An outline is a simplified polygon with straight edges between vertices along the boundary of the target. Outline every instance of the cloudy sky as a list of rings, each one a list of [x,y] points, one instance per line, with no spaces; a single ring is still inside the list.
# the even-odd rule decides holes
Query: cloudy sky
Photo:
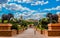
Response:
[[[2,15],[2,14],[6,14],[10,13],[14,14],[15,18],[19,18],[22,14],[23,18],[24,19],[38,19],[43,18],[47,15],[46,14],[50,12],[51,13],[56,14],[60,13],[60,0],[0,0],[0,19]]]

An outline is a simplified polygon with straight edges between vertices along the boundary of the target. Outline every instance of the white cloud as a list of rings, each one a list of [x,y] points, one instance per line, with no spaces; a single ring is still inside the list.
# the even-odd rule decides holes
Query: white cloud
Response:
[[[9,3],[11,0],[8,0]]]
[[[23,12],[23,16],[28,16],[32,14],[32,12]]]
[[[36,19],[39,19],[45,17],[43,15],[47,13],[38,13],[34,10],[32,10],[26,7],[21,6],[23,5],[14,4],[16,3],[11,3],[9,4],[3,4],[2,6],[8,10],[19,11],[25,11],[21,13],[23,14],[19,13],[21,12],[17,12],[14,14],[16,18],[19,17],[21,16],[19,15],[27,16],[25,17]],[[39,4],[44,5],[42,4],[47,4],[49,2],[43,2],[45,1],[40,2],[38,1],[36,2],[38,3],[34,2],[35,3],[38,5]],[[24,1],[24,2],[29,3],[31,3],[32,0],[27,0],[29,1],[25,0]],[[21,2],[21,0],[18,1]],[[35,13],[35,14],[32,13],[36,12]],[[18,0],[13,0],[16,1]],[[30,16],[32,17],[27,17]],[[10,1],[11,0],[9,0],[9,1]],[[27,19],[28,18],[26,18],[26,19]]]
[[[20,0],[16,2],[21,3],[23,2]]]
[[[26,18],[29,19],[38,19],[38,20],[45,17],[43,16],[47,13],[34,13],[36,14],[32,14],[31,17]]]
[[[60,0],[56,0],[56,1],[60,1]]]
[[[31,0],[13,0],[16,1],[19,3],[30,3],[32,5],[43,5],[48,3],[48,1],[44,2],[44,0],[40,1],[36,0],[37,1]]]
[[[15,2],[22,3],[30,3],[34,0],[14,0],[14,2],[17,1]]]
[[[21,15],[23,15],[19,12],[15,12],[17,13],[14,13],[14,17],[16,18],[20,18]]]
[[[23,12],[22,15],[25,16],[29,16],[33,14],[33,13],[37,11],[34,10],[31,10],[27,12]]]
[[[48,3],[48,1],[44,2],[45,1],[37,1],[33,4],[30,5],[43,5]]]
[[[0,3],[0,11],[2,11],[2,5]]]
[[[8,0],[8,2],[13,2],[15,0]]]
[[[21,14],[24,18],[24,16],[28,17],[29,18],[35,19],[39,19],[45,17],[43,15],[47,13],[38,13],[32,14],[37,11],[33,10],[30,10],[29,8],[21,6],[22,5],[18,5],[14,3],[10,3],[12,4],[5,4],[2,6],[9,10],[14,10],[19,11],[17,10],[24,11],[23,13],[22,11],[22,15],[20,12],[18,12],[14,14],[16,18],[18,17],[19,18]],[[27,16],[32,16],[30,17]],[[26,10],[28,11],[25,11]],[[26,19],[27,19],[28,18],[26,18]]]
[[[60,6],[58,6],[56,7],[44,9],[45,10],[49,11],[54,10],[60,10]]]
[[[27,3],[31,3],[33,1],[31,0],[23,0],[23,2]]]
[[[34,14],[30,12],[29,13],[27,12],[23,12],[22,14],[20,13],[16,13],[15,15],[16,17],[20,17],[21,15],[26,19],[40,19],[46,17],[43,15],[46,15],[46,13],[34,13]],[[26,17],[28,18],[25,18]]]
[[[29,11],[25,13],[27,14],[28,12],[28,15],[27,16],[33,13],[33,11],[26,7],[24,7],[21,5],[20,5],[13,3],[9,3],[11,4],[6,4],[0,5],[0,12],[2,7],[3,7],[7,9],[8,10],[17,11]],[[22,12],[22,13],[23,13],[24,12]],[[25,14],[24,13],[24,15],[25,15]],[[18,16],[18,15],[17,14],[17,16]]]
[[[19,11],[17,10],[22,11],[26,10],[30,11],[30,9],[26,7],[24,7],[20,5],[18,5],[14,3],[9,3],[11,4],[3,4],[3,8],[4,7],[9,10],[12,10]]]
[[[37,11],[33,10],[32,10],[26,7],[24,7],[20,5],[18,5],[14,3],[9,3],[11,4],[3,4],[3,7],[7,9],[8,10],[19,11],[25,11],[21,13],[23,14],[19,13],[21,12],[18,13],[18,12],[14,14],[16,18],[19,17],[20,17],[20,15],[26,16],[30,16],[31,15],[35,12]]]
[[[1,5],[0,3],[0,7],[1,9]]]
[[[13,0],[16,1],[18,0]]]

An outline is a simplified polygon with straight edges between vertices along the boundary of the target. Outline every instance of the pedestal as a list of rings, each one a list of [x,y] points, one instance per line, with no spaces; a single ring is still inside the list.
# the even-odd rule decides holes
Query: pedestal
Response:
[[[13,36],[17,34],[17,31],[15,30],[11,30],[12,24],[2,24],[1,22],[0,27],[0,36]]]
[[[12,24],[0,24],[0,30],[11,30]]]
[[[54,24],[48,24],[48,28],[47,35],[50,36],[60,36],[60,23],[56,23]]]
[[[51,23],[53,24],[48,24],[48,30],[60,30],[60,23],[53,23],[55,24]]]

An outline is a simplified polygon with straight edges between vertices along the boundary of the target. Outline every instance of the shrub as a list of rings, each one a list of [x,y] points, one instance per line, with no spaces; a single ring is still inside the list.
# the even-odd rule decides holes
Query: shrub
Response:
[[[22,20],[21,21],[20,25],[21,23],[21,27],[27,27],[28,23],[26,21]]]
[[[9,20],[4,20],[4,23],[7,23],[8,21]]]
[[[18,24],[12,24],[12,28],[11,29],[19,30]]]
[[[44,18],[40,20],[40,24],[42,28],[48,29],[48,26],[47,26],[49,22],[48,19],[49,18]]]
[[[1,18],[0,20],[0,24],[2,22]]]

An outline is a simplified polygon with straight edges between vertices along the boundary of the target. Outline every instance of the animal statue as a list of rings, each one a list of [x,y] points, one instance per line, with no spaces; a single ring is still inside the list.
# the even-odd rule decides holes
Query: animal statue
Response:
[[[48,13],[47,16],[49,19],[50,24],[52,21],[53,23],[53,20],[57,22],[58,22],[58,15],[56,14]]]
[[[56,14],[52,15],[52,19],[56,21],[57,23],[58,21],[58,16],[59,15]]]
[[[4,23],[4,20],[8,20],[8,24],[11,18],[14,18],[13,14],[9,13],[10,14],[3,14],[2,17],[2,23]]]

